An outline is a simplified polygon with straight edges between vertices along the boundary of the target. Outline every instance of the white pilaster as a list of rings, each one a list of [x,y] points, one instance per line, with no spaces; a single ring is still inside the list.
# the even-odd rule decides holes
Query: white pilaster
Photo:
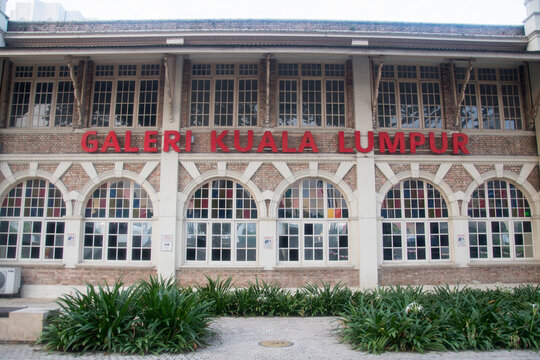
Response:
[[[82,255],[79,250],[83,248],[82,247],[84,232],[83,228],[84,224],[83,219],[79,216],[74,216],[70,217],[66,217],[65,220],[64,238],[63,259],[63,263],[66,268],[74,268],[82,259]]]
[[[179,157],[178,152],[172,151],[161,153],[160,171],[161,169],[160,184],[159,219],[157,222],[157,229],[153,233],[153,246],[152,250],[153,258],[153,262],[157,269],[158,274],[164,277],[175,277],[176,267],[176,257],[177,247],[181,246],[181,230],[178,226],[177,219],[178,183]],[[163,131],[180,129],[181,98],[181,87],[183,68],[183,57],[179,55],[177,56],[167,56],[168,67],[174,74],[172,78],[174,79],[170,85],[174,90],[170,92],[165,91],[163,118]],[[162,237],[172,236],[173,244],[172,251],[166,251],[162,250]],[[172,114],[168,111],[171,100],[173,103]],[[169,98],[168,93],[172,94],[173,99]]]
[[[469,260],[469,245],[468,222],[469,218],[466,216],[456,216],[449,222],[450,240],[451,247],[453,243],[453,258],[456,265],[460,267],[464,267],[468,266]]]
[[[355,234],[350,239],[358,242],[358,254],[360,277],[360,287],[365,289],[374,287],[378,285],[378,245],[377,200],[375,182],[375,166],[373,157],[359,157],[357,159],[357,179],[358,218],[356,226],[350,226],[355,229]]]
[[[378,247],[377,220],[377,204],[375,180],[375,164],[373,152],[366,154],[358,154],[356,162],[357,180],[357,200],[358,220],[351,219],[351,227],[350,242],[356,242],[355,246],[351,246],[352,250],[356,247],[361,288],[369,288],[378,286],[378,258],[377,251]],[[353,76],[355,116],[355,129],[361,131],[363,142],[367,142],[367,132],[373,130],[371,107],[370,65],[369,58],[356,56],[353,60]]]
[[[266,270],[272,270],[277,264],[277,249],[278,245],[277,228],[277,221],[275,218],[273,219],[268,218],[259,220],[259,227],[258,231],[259,237],[258,241],[259,241],[258,247],[259,249],[259,265],[263,267]],[[265,240],[269,240],[271,244],[265,243]]]

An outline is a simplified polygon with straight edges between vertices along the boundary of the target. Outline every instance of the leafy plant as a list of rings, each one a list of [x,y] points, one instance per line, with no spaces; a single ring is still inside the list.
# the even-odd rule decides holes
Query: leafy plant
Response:
[[[213,303],[202,300],[190,289],[181,289],[171,280],[150,278],[150,280],[125,288],[119,279],[112,287],[87,285],[86,293],[77,291],[72,295],[64,295],[58,302],[62,310],[53,313],[48,319],[48,324],[44,329],[40,341],[46,349],[53,350],[82,352],[91,351],[101,351],[121,353],[142,353],[181,352],[192,351],[205,344],[208,337],[214,333],[207,327],[214,317],[209,310]]]

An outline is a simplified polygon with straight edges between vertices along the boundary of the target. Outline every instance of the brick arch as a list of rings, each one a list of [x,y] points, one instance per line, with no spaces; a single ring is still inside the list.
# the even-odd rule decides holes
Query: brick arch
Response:
[[[496,171],[491,171],[481,174],[481,182],[473,181],[466,190],[461,208],[462,214],[467,214],[468,210],[468,205],[475,190],[489,180],[501,180],[509,182],[517,187],[525,196],[531,209],[533,216],[540,214],[540,195],[528,181],[526,180],[520,182],[520,178],[518,174],[505,170],[499,177]]]
[[[420,171],[417,176],[413,176],[412,171],[406,171],[396,175],[382,186],[377,196],[377,211],[378,217],[382,209],[382,204],[389,190],[395,185],[409,179],[419,179],[428,182],[436,188],[441,194],[446,202],[449,212],[449,217],[455,217],[460,215],[458,200],[450,187],[446,182],[442,181],[437,182],[434,174],[424,171]]]
[[[26,180],[39,178],[46,180],[50,183],[54,185],[61,193],[66,207],[66,216],[72,216],[74,212],[74,207],[71,202],[70,196],[67,188],[62,181],[53,177],[53,174],[42,170],[32,171],[28,170],[24,170],[16,173],[12,177],[13,181],[4,180],[0,185],[0,199],[3,199],[5,196],[13,187]]]
[[[141,183],[138,174],[134,172],[126,170],[122,170],[119,174],[117,171],[112,170],[103,173],[99,175],[90,182],[86,184],[75,201],[74,208],[74,215],[76,215],[84,217],[86,202],[96,188],[109,181],[127,179],[140,185],[148,194],[152,203],[154,217],[158,216],[159,209],[158,202],[158,196],[154,188],[149,182],[145,180]]]
[[[277,218],[279,203],[286,190],[293,184],[300,180],[308,178],[314,178],[326,180],[336,187],[341,193],[347,202],[349,213],[349,219],[354,218],[358,216],[356,195],[344,180],[327,171],[316,169],[318,170],[305,170],[295,173],[289,178],[281,182],[275,191],[273,196],[270,200],[269,217]]]
[[[220,171],[216,170],[212,170],[207,172],[206,172],[190,182],[184,189],[184,191],[179,193],[177,213],[180,219],[184,219],[187,203],[195,191],[202,185],[212,180],[222,179],[235,181],[246,188],[253,197],[257,205],[258,218],[262,218],[267,216],[266,204],[263,195],[260,190],[254,182],[250,180],[246,181],[245,177],[241,174],[237,172],[229,170]]]

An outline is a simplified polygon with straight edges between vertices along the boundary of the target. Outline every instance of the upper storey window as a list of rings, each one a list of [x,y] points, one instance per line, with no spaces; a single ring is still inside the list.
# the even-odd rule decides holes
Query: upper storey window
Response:
[[[73,84],[70,78],[68,67],[61,65],[47,65],[39,66],[27,65],[25,66],[15,66],[11,100],[9,108],[9,127],[25,128],[30,126],[43,128],[52,127],[67,127],[72,125],[72,121],[74,102]]]
[[[439,67],[428,65],[386,65],[382,67],[377,104],[377,115],[379,127],[394,128],[411,128],[415,129],[426,128],[442,128],[442,114],[441,95]],[[377,79],[377,66],[374,70]]]
[[[345,64],[312,64],[278,63],[278,126],[325,127],[346,127]]]
[[[156,126],[157,122],[160,64],[121,64],[119,65],[96,65],[93,88],[91,122],[91,127],[129,127],[133,126],[140,127]]]
[[[258,64],[192,64],[191,71],[191,92],[189,126],[257,126],[258,104]]]
[[[465,96],[460,108],[460,116],[462,128],[473,129],[504,129],[506,130],[523,129],[522,116],[522,111],[519,76],[517,68],[504,69],[488,68],[477,68],[471,70],[470,77],[465,90]],[[455,68],[455,75],[458,94],[460,93],[466,78],[466,68]]]

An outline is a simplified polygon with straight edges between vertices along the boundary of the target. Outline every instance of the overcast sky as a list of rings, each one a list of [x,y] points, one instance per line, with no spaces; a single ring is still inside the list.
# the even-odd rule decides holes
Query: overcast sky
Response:
[[[41,0],[45,2],[60,2],[68,10],[79,10],[87,18],[103,20],[146,19],[307,19],[394,21],[480,24],[507,24],[512,25],[521,24],[525,16],[524,0],[320,0],[152,0]],[[9,15],[17,2],[29,2],[33,0],[7,0],[7,14]]]

